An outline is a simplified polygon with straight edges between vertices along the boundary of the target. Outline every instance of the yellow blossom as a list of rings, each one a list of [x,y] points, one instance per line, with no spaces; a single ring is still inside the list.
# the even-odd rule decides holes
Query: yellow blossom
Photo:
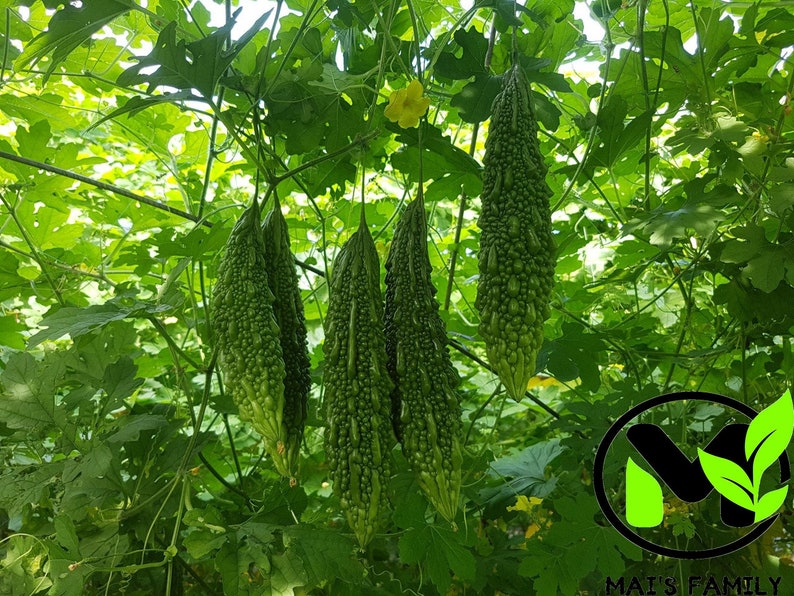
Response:
[[[533,536],[541,529],[539,525],[537,523],[533,523],[531,524],[530,524],[525,532],[525,539],[529,539]]]
[[[516,501],[516,505],[506,507],[507,511],[523,511],[528,513],[532,512],[534,508],[542,502],[542,499],[535,497],[528,497],[524,495],[519,495]]]
[[[425,114],[430,103],[430,98],[422,97],[423,93],[423,88],[421,84],[418,80],[414,79],[406,88],[392,92],[389,98],[389,103],[384,112],[385,116],[392,122],[397,122],[401,128],[406,128],[417,127],[419,123],[419,119]]]

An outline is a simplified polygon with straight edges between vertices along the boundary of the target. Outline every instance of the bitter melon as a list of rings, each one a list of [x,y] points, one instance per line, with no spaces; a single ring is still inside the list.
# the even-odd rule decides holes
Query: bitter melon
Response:
[[[431,274],[432,270],[427,247],[427,231],[423,200],[415,199],[406,208],[395,230],[386,263],[386,286],[385,325],[388,368],[396,387],[392,395],[398,432],[403,451],[429,501],[444,518],[453,522],[457,511],[461,479],[461,408],[455,391],[459,378],[449,356],[444,322],[439,315]]]
[[[374,537],[389,506],[387,490],[391,471],[391,449],[395,442],[390,421],[390,396],[392,385],[386,366],[385,341],[383,327],[383,302],[380,285],[379,258],[371,235],[363,220],[358,229],[343,246],[334,261],[328,308],[325,320],[324,362],[325,410],[326,419],[325,446],[334,491],[362,548]]]
[[[510,395],[519,401],[524,394],[529,380],[535,373],[537,354],[543,340],[543,323],[550,315],[549,305],[555,265],[555,252],[549,204],[552,193],[545,180],[546,168],[537,140],[537,127],[531,102],[528,83],[520,67],[514,66],[505,76],[503,88],[494,100],[484,159],[482,206],[478,224],[481,230],[479,256],[479,277],[476,306],[480,314],[479,331],[484,340],[488,357]]]
[[[279,330],[280,343],[285,366],[283,423],[286,433],[284,453],[276,456],[282,458],[281,465],[293,479],[297,475],[299,455],[307,412],[308,397],[311,387],[310,366],[303,306],[293,254],[290,249],[290,241],[287,223],[281,211],[277,196],[273,208],[266,216],[263,225],[264,257],[269,287],[274,296],[273,310]]]
[[[238,409],[241,419],[251,422],[253,427],[263,438],[266,449],[281,474],[288,475],[288,471],[283,467],[285,443],[283,420],[285,367],[279,337],[279,330],[273,312],[273,295],[269,287],[264,258],[264,246],[258,205],[255,201],[240,217],[231,233],[218,269],[218,278],[213,291],[211,320],[219,352],[219,362],[227,389]]]

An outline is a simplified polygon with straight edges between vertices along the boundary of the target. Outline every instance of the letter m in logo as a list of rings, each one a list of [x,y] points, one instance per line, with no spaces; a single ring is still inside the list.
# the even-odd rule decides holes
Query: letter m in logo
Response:
[[[638,423],[630,427],[626,432],[627,439],[658,476],[670,489],[675,496],[685,502],[692,503],[704,500],[715,489],[704,472],[698,457],[691,461],[660,427],[654,424]],[[629,458],[627,469],[626,488],[626,508],[627,522],[636,527],[651,527],[661,524],[663,515],[663,500],[661,488],[656,480]],[[751,477],[753,473],[752,467],[745,457],[744,448],[748,424],[731,424],[722,428],[704,449],[709,454],[733,461]],[[721,496],[720,505],[721,521],[730,527],[744,527],[754,524],[754,513]]]

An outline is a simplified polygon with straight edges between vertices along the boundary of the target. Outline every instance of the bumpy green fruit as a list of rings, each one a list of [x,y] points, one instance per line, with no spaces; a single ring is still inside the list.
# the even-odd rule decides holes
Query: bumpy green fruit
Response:
[[[440,316],[431,277],[432,270],[427,249],[427,231],[423,201],[416,199],[405,209],[396,228],[386,263],[386,293],[385,322],[388,368],[396,387],[392,395],[398,433],[406,458],[417,476],[418,483],[435,509],[449,521],[454,521],[457,511],[461,480],[461,408],[455,391],[459,378],[449,356],[444,322]]]
[[[476,304],[480,314],[479,331],[485,342],[488,357],[510,395],[519,401],[524,394],[529,380],[535,373],[537,354],[543,340],[543,324],[550,314],[549,304],[553,283],[555,256],[549,202],[552,193],[545,180],[546,168],[537,140],[537,126],[532,109],[529,86],[521,69],[516,65],[505,76],[504,87],[494,101],[484,159],[482,207],[478,224],[481,230],[479,260],[479,280]]]
[[[269,287],[264,258],[264,249],[258,205],[254,204],[245,210],[231,232],[218,271],[218,279],[213,289],[211,321],[219,350],[219,363],[223,372],[227,390],[238,408],[241,419],[249,421],[264,440],[266,449],[281,474],[290,475],[282,464],[286,438],[283,422],[285,366],[279,339],[279,330],[273,312],[273,295]]]
[[[361,546],[368,544],[375,535],[389,506],[387,490],[391,471],[391,449],[395,442],[390,421],[390,396],[392,385],[386,366],[385,340],[383,329],[383,301],[380,286],[379,260],[371,234],[363,222],[335,257],[325,324],[324,356],[325,413],[327,418],[325,445],[334,491]]]
[[[297,475],[299,456],[307,413],[307,404],[311,387],[310,366],[303,306],[293,254],[290,249],[290,242],[287,224],[276,198],[274,207],[267,215],[263,224],[264,252],[263,252],[269,287],[274,297],[273,310],[279,330],[280,343],[285,366],[283,422],[286,433],[284,453],[277,456],[283,459],[281,465],[292,479]]]

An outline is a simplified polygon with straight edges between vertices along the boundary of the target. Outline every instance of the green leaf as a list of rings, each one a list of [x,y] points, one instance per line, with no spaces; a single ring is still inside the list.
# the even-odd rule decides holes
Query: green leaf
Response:
[[[63,107],[64,98],[59,95],[52,93],[22,97],[6,93],[0,96],[0,111],[10,116],[21,119],[29,123],[33,123],[41,120],[46,119],[54,130],[62,130],[66,128],[77,126],[79,122],[71,112]],[[28,166],[19,166],[20,171],[32,172]],[[6,163],[3,167],[10,167]],[[24,179],[25,175],[19,178]]]
[[[306,584],[306,573],[303,567],[300,559],[295,556],[296,555],[289,550],[282,554],[274,554],[271,558],[272,570],[269,578],[272,594],[277,595],[290,595],[294,594],[294,588],[302,586]]]
[[[190,532],[183,540],[183,545],[191,557],[195,559],[201,559],[223,546],[227,539],[227,535],[217,533],[205,528],[201,528]]]
[[[241,560],[243,554],[239,549],[239,544],[235,541],[228,541],[220,550],[214,560],[215,566],[220,573],[223,584],[223,593],[229,596],[236,596],[248,594],[250,593],[246,584],[248,570],[248,566],[246,562]]]
[[[55,152],[55,148],[48,146],[51,136],[50,124],[48,120],[40,120],[26,128],[22,126],[18,128],[14,136],[17,143],[17,147],[20,155],[36,156],[38,160],[47,161]],[[67,219],[68,211],[64,210],[52,212],[49,208],[45,212],[44,217],[59,217],[60,221],[46,221],[42,223],[55,227]],[[31,214],[35,206],[24,203],[18,207],[18,211],[25,210]]]
[[[563,452],[565,448],[561,446],[558,439],[553,439],[532,445],[516,453],[512,453],[493,462],[487,475],[496,486],[481,489],[479,495],[483,503],[493,508],[502,508],[507,506],[508,502],[515,502],[516,496],[521,495],[544,497],[551,493],[556,485],[556,477],[546,477],[546,468],[553,460]]]
[[[129,357],[124,357],[118,361],[107,366],[104,372],[101,386],[107,395],[107,403],[105,403],[103,409],[107,411],[114,409],[116,406],[121,404],[122,400],[132,395],[143,383],[143,379],[136,378],[137,367]]]
[[[746,322],[751,322],[767,332],[775,334],[787,334],[794,323],[794,288],[786,284],[781,284],[770,293],[766,293],[735,278],[729,283],[718,285],[714,291],[715,304],[726,304],[729,314],[738,320]]]
[[[476,568],[475,559],[469,547],[474,545],[475,537],[471,531],[465,528],[454,530],[447,526],[432,526],[435,545],[443,545],[438,550],[443,553],[449,569],[453,571],[456,577],[466,582],[474,581]]]
[[[451,142],[448,136],[442,136],[441,130],[422,121],[423,138],[422,143],[423,176],[425,180],[433,179],[427,190],[428,200],[447,199],[460,193],[461,186],[471,196],[477,196],[481,191],[481,167],[472,157]],[[397,141],[403,143],[403,147],[391,156],[391,162],[394,168],[404,173],[412,180],[419,180],[419,162],[418,129],[398,129],[396,124],[389,123],[386,127],[398,133]],[[451,193],[440,196],[439,190],[444,187],[453,189]]]
[[[47,568],[49,577],[53,579],[53,584],[46,596],[70,596],[85,593],[84,583],[91,573],[90,567],[82,565],[75,568],[70,567],[81,558],[78,554],[67,552],[56,543],[51,540],[46,541],[48,553]],[[60,532],[57,539],[61,540]],[[62,524],[59,530],[63,529]]]
[[[264,12],[229,50],[225,50],[224,45],[235,21],[231,21],[204,38],[187,44],[182,40],[176,39],[177,23],[173,21],[166,25],[160,33],[153,49],[150,54],[139,59],[138,63],[125,70],[117,79],[117,83],[122,86],[130,86],[143,83],[148,83],[147,93],[160,86],[173,87],[180,90],[197,89],[203,98],[211,98],[218,80],[237,55],[259,30],[272,11]],[[141,70],[149,67],[157,67],[154,72],[142,75]]]
[[[309,585],[320,586],[330,578],[337,578],[343,581],[354,584],[361,582],[366,573],[365,569],[358,557],[353,556],[357,549],[357,545],[349,538],[337,532],[302,524],[285,527],[283,531],[285,546],[300,557]]]
[[[787,211],[794,207],[794,184],[788,183],[775,185],[770,191],[770,207],[779,217],[783,217]]]
[[[543,72],[532,70],[525,70],[526,77],[529,82],[535,82],[544,86],[553,91],[562,92],[573,92],[568,82],[563,75],[553,72]],[[533,94],[537,99],[537,94]]]
[[[111,451],[110,447],[100,443],[91,450],[79,458],[70,459],[66,461],[62,478],[65,490],[60,505],[62,511],[76,520],[81,520],[88,514],[88,510],[96,507],[109,506],[120,495],[118,479],[111,473],[111,469],[114,465],[118,466],[119,453]]]
[[[54,518],[53,522],[58,542],[65,550],[68,555],[74,560],[80,560],[79,541],[74,522],[70,517],[64,514],[59,514]]]
[[[401,528],[407,529],[420,527],[426,523],[425,521],[428,503],[419,486],[417,478],[414,473],[407,471],[398,474],[393,477],[390,485],[395,494],[399,494],[400,498],[394,504],[393,521]],[[407,462],[400,461],[401,466],[407,466]]]
[[[32,434],[55,428],[62,429],[68,426],[65,412],[57,406],[55,398],[56,388],[63,378],[65,371],[64,359],[58,354],[46,358],[46,364],[37,362],[29,352],[13,354],[0,378],[3,391],[0,398],[0,418],[9,428],[24,429]]]
[[[246,529],[252,530],[253,534],[246,534],[244,529],[238,530],[236,537],[234,532],[228,533],[228,541],[223,545],[215,558],[215,565],[221,574],[223,583],[223,592],[225,596],[259,596],[263,594],[270,594],[268,579],[272,570],[268,553],[267,541],[272,540],[268,526],[247,523]]]
[[[113,304],[91,305],[86,308],[65,307],[46,317],[40,322],[40,326],[47,327],[31,337],[28,343],[28,350],[45,341],[58,339],[69,334],[73,339],[101,328],[113,321],[122,320],[128,316],[129,311],[121,309]]]
[[[732,231],[736,239],[726,242],[720,254],[720,260],[725,263],[746,263],[742,273],[751,279],[753,286],[764,292],[769,293],[775,291],[785,276],[790,282],[794,277],[794,258],[786,246],[770,242],[766,238],[766,231],[760,225],[749,223]]]
[[[41,593],[52,586],[52,582],[46,575],[46,560],[45,543],[35,536],[28,534],[14,534],[4,546],[3,553],[4,557],[0,559],[0,589],[12,596],[28,596]]]
[[[56,67],[67,58],[72,51],[85,42],[95,33],[104,27],[107,23],[133,9],[134,5],[128,0],[84,0],[79,8],[69,3],[52,16],[46,30],[27,44],[16,62],[16,67],[20,69],[34,64],[51,52],[50,58],[42,83],[45,84]]]
[[[409,564],[417,563],[421,561],[427,550],[426,529],[413,529],[404,533],[400,538],[398,544],[400,560],[404,563]]]
[[[441,594],[445,594],[449,591],[452,581],[448,564],[443,552],[437,549],[430,548],[425,554],[424,559],[424,565],[427,571],[431,581],[438,589]]]
[[[679,197],[669,201],[650,212],[642,216],[642,220],[635,220],[625,225],[624,230],[629,233],[639,229],[650,234],[649,243],[663,247],[668,247],[672,245],[675,239],[689,237],[689,230],[695,230],[701,237],[708,237],[727,216],[725,211],[703,202],[701,198],[691,198],[684,201]]]
[[[452,582],[451,572],[461,579],[467,581],[473,580],[476,566],[474,557],[468,548],[466,530],[460,529],[456,532],[446,527],[426,525],[422,528],[409,530],[402,535],[398,543],[400,559],[403,563],[417,563],[424,561],[432,581],[442,594],[446,593]]]
[[[753,485],[751,480],[740,466],[730,460],[710,454],[698,447],[698,455],[701,466],[708,480],[721,495],[736,504],[746,509],[754,511],[755,507],[751,496],[753,492]]]
[[[306,492],[302,486],[292,487],[278,479],[268,481],[261,489],[263,504],[257,512],[257,521],[264,521],[270,524],[279,524],[286,525],[293,522],[295,517],[299,518],[307,504]]]
[[[197,71],[194,67],[194,59],[187,60],[185,43],[182,39],[177,43],[176,34],[176,22],[171,22],[160,32],[154,48],[150,54],[139,59],[138,64],[132,66],[125,70],[117,79],[117,84],[121,86],[130,86],[143,83],[148,83],[147,94],[159,86],[168,86],[183,90],[197,89],[206,96],[211,96],[213,89],[211,84],[207,90],[206,73],[212,73],[212,69],[208,64],[200,63],[201,70]],[[149,67],[157,67],[155,71],[149,75],[141,74],[141,70]],[[221,44],[217,43],[216,51],[220,49]],[[209,57],[203,59],[208,62]]]
[[[467,174],[481,175],[481,166],[474,158],[454,144],[449,136],[444,135],[442,130],[425,122],[422,122],[422,143],[424,151],[423,158],[433,164],[438,170],[431,175],[425,172],[424,175],[428,177],[439,177],[450,174],[458,175]],[[404,145],[404,149],[418,149],[419,142],[418,129],[399,129],[396,124],[389,123],[387,127],[394,132],[398,133],[396,140]],[[418,153],[414,153],[413,158],[400,161],[401,171],[418,177]],[[401,155],[401,151],[394,155]]]
[[[20,351],[25,349],[25,339],[22,334],[27,328],[23,323],[19,322],[16,316],[10,315],[0,316],[0,345],[8,347]]]
[[[646,111],[629,121],[625,128],[623,124],[627,108],[626,100],[617,95],[598,115],[597,122],[603,144],[591,154],[592,165],[609,168],[613,166],[624,154],[639,144],[645,136],[648,129],[652,123],[654,112],[653,110]]]
[[[485,73],[484,63],[488,46],[488,42],[481,32],[477,31],[475,27],[471,27],[467,30],[459,29],[455,31],[453,37],[455,41],[462,49],[462,57],[458,58],[451,52],[442,52],[436,62],[435,71],[438,76],[454,80],[467,79],[472,76]]]
[[[676,512],[669,516],[668,521],[668,525],[672,527],[673,531],[673,536],[684,536],[689,539],[691,539],[695,536],[697,529],[688,515]]]
[[[531,93],[536,120],[547,130],[551,132],[555,131],[559,127],[561,111],[544,95],[533,91]]]
[[[785,261],[777,250],[765,250],[761,255],[749,261],[744,271],[751,281],[753,286],[764,292],[769,293],[776,289],[785,276]]]
[[[196,97],[188,90],[181,90],[181,91],[148,97],[132,96],[120,107],[105,115],[101,118],[90,125],[86,130],[90,131],[106,121],[117,118],[122,115],[126,114],[130,117],[148,108],[159,104],[168,103],[174,103]]]
[[[745,456],[753,465],[753,484],[759,488],[763,473],[766,469],[776,462],[785,451],[792,438],[794,431],[794,408],[790,392],[788,389],[780,398],[759,413],[750,423],[745,440]]]
[[[493,101],[501,89],[501,78],[484,74],[476,75],[475,80],[467,85],[450,99],[450,105],[458,109],[458,114],[463,121],[471,123],[481,122],[490,118]]]
[[[134,442],[139,440],[141,432],[153,430],[158,431],[167,427],[169,423],[163,416],[152,414],[146,414],[140,415],[132,414],[121,418],[113,425],[118,426],[118,430],[104,439],[107,443],[120,445],[129,442]]]
[[[732,231],[736,239],[730,240],[725,243],[720,253],[720,258],[722,262],[729,263],[746,263],[763,252],[766,247],[770,244],[766,239],[765,232],[763,228],[753,223],[749,223],[742,227],[737,228]]]
[[[521,20],[516,16],[515,11],[518,10],[527,14],[531,14],[529,10],[524,6],[511,0],[477,0],[474,7],[481,8],[488,7],[493,8],[502,20],[509,25],[516,26],[521,26]]]
[[[24,510],[31,506],[36,506],[49,495],[50,491],[58,486],[60,475],[63,470],[63,461],[38,464],[34,466],[9,466],[0,473],[0,508],[5,509],[10,516],[21,516]]]
[[[788,492],[788,486],[784,486],[768,492],[761,497],[756,504],[754,522],[758,523],[769,517],[778,511],[784,502]]]
[[[559,514],[560,519],[552,524],[543,540],[544,545],[550,545],[564,550],[566,554],[565,563],[566,571],[578,581],[594,571],[604,575],[616,576],[621,574],[626,566],[624,559],[642,560],[642,550],[597,520],[596,515],[600,518],[601,512],[593,495],[587,492],[580,492],[573,498],[565,497],[554,499],[553,509]]]
[[[733,37],[734,25],[733,20],[726,15],[724,10],[716,10],[709,8],[702,8],[699,14],[700,28],[697,36],[701,40],[700,45],[705,61],[705,65],[711,73],[722,64],[720,61],[727,48],[729,40]]]
[[[597,359],[604,349],[604,342],[598,334],[589,332],[579,323],[569,322],[562,325],[562,332],[553,340],[544,343],[539,353],[537,366],[541,369],[545,368],[551,375],[561,381],[568,381],[580,378],[584,388],[595,392],[601,383],[600,370]]]
[[[535,593],[552,595],[563,594],[575,594],[579,586],[579,580],[573,575],[571,566],[567,559],[561,552],[547,551],[541,551],[523,559],[518,570],[521,575],[534,578]]]

